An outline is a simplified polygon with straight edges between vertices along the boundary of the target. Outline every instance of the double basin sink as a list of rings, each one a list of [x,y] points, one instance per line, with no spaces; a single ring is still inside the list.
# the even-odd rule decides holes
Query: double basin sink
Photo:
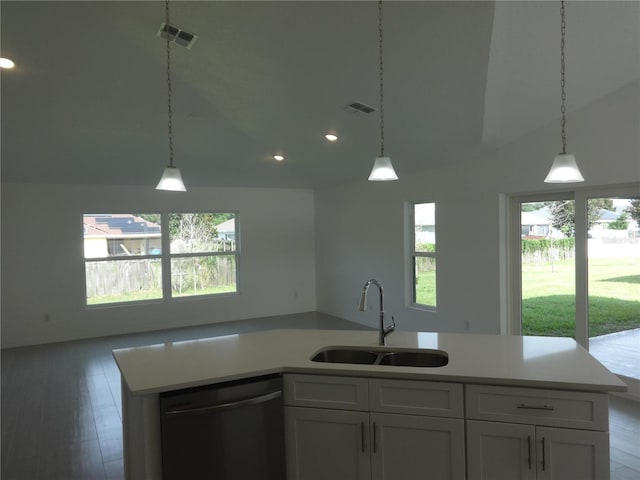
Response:
[[[448,356],[446,352],[440,350],[422,349],[401,349],[385,347],[328,347],[319,351],[312,356],[311,360],[316,362],[373,365],[416,367],[440,367],[448,364]]]

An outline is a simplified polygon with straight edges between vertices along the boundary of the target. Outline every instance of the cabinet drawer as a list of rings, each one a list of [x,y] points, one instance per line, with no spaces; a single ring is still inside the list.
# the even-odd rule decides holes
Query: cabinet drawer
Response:
[[[284,378],[284,400],[286,405],[351,410],[368,410],[368,379],[356,377],[286,374]]]
[[[608,431],[608,396],[604,393],[570,392],[566,391],[475,385],[466,385],[466,408],[467,418],[473,419],[553,426],[604,431]]]
[[[461,418],[463,417],[463,388],[461,384],[423,381],[377,379],[369,379],[370,400],[370,411],[381,412]]]

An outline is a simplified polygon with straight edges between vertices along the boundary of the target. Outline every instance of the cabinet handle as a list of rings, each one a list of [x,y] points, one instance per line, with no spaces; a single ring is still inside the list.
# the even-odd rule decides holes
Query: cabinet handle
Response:
[[[376,453],[376,447],[377,449],[376,440],[376,422],[373,422],[373,453]]]
[[[532,468],[532,463],[531,444],[531,437],[529,434],[528,439],[528,467],[530,471]]]
[[[362,453],[366,452],[365,451],[365,429],[364,422],[361,422],[361,443]]]
[[[546,438],[542,437],[542,471],[545,471],[546,464],[545,459],[545,439]]]
[[[544,404],[542,405],[531,405],[522,403],[517,405],[517,409],[521,409],[540,410],[553,411],[555,407]]]

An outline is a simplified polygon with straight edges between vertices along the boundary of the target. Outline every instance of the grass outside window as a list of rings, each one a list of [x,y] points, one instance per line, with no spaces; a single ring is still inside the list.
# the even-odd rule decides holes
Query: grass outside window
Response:
[[[523,309],[523,335],[575,337],[575,313],[574,260],[564,260],[551,263],[531,263],[522,265],[523,293],[522,303]],[[589,268],[589,336],[592,337],[636,328],[640,328],[640,277],[638,273],[638,265],[627,259],[603,259],[590,259]],[[418,288],[426,288],[434,283],[435,272],[425,272],[420,275],[417,284]],[[424,295],[430,295],[425,289]]]
[[[522,265],[522,319],[523,335],[560,336],[575,337],[575,318],[574,261],[570,260],[554,261],[553,268],[550,263],[527,263]],[[637,266],[627,258],[615,259],[600,258],[589,260],[589,337],[597,336],[640,327],[640,277]]]

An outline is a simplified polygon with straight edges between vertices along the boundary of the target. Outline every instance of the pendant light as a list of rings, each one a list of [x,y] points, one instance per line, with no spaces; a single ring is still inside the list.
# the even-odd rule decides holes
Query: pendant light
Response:
[[[368,181],[390,181],[398,179],[392,164],[390,157],[385,156],[384,151],[384,122],[383,89],[384,85],[383,80],[383,35],[382,12],[382,0],[379,0],[378,7],[379,48],[379,92],[380,114],[380,156],[377,157],[370,175]]]
[[[583,182],[584,178],[581,173],[577,165],[574,155],[566,152],[566,138],[565,127],[566,121],[565,117],[566,109],[565,104],[566,100],[565,85],[565,33],[566,29],[564,0],[561,3],[561,126],[562,152],[557,155],[554,160],[550,170],[544,181],[547,183],[572,183]]]
[[[157,190],[176,191],[186,191],[181,175],[180,171],[173,163],[173,149],[172,126],[172,95],[171,68],[170,53],[171,49],[170,45],[171,41],[170,34],[169,9],[169,0],[165,0],[165,11],[166,17],[165,21],[166,45],[167,96],[168,116],[169,163],[165,169],[161,178],[156,188]]]
[[[6,58],[0,58],[0,69],[11,69],[15,67],[15,63],[10,59]]]

